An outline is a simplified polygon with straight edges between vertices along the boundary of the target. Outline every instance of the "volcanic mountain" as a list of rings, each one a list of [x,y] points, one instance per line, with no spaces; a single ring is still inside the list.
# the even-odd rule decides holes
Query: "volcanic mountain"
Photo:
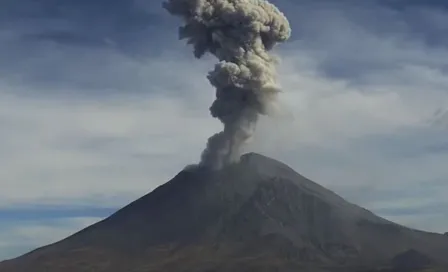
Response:
[[[56,243],[36,250],[18,258],[0,263],[0,272],[93,272],[205,271],[359,271],[363,268],[396,266],[405,265],[405,270],[395,267],[395,271],[409,271],[434,265],[448,265],[448,237],[441,234],[428,233],[407,228],[383,219],[360,207],[349,203],[334,193],[303,177],[284,164],[254,153],[244,155],[239,163],[218,171],[210,171],[196,167],[189,167],[182,171],[170,181],[120,210],[108,218]],[[414,260],[415,267],[410,267],[406,259]]]

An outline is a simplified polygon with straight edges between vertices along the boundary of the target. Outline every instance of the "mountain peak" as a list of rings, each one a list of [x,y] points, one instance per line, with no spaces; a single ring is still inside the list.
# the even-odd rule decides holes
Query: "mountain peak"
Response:
[[[383,219],[366,210],[348,202],[333,192],[302,176],[283,163],[257,153],[250,153],[242,156],[241,161],[218,171],[212,171],[199,167],[187,167],[170,181],[118,211],[108,218],[81,231],[62,241],[0,265],[0,272],[37,271],[53,272],[60,271],[139,271],[232,271],[243,266],[252,267],[256,272],[261,267],[272,267],[276,269],[288,267],[301,268],[303,264],[323,265],[327,266],[384,264],[398,254],[413,249],[436,261],[445,262],[448,249],[448,237],[412,230]],[[92,263],[88,268],[81,265],[87,262]]]

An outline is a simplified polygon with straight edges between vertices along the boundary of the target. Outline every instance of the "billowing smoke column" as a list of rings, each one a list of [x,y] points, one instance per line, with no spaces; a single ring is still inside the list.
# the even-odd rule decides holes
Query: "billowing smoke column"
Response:
[[[241,155],[243,145],[252,137],[259,115],[268,114],[271,103],[275,102],[276,97],[280,90],[276,82],[276,59],[267,52],[274,47],[276,43],[285,41],[290,37],[291,31],[288,20],[275,6],[264,0],[168,0],[162,5],[173,15],[182,17],[186,24],[179,29],[180,39],[187,39],[189,44],[194,45],[194,53],[197,58],[201,58],[207,51],[217,57],[220,61],[208,75],[209,82],[216,88],[216,99],[210,108],[211,115],[221,121],[224,125],[224,130],[209,138],[207,146],[201,157],[201,165],[215,169],[219,169],[227,165],[238,161]]]

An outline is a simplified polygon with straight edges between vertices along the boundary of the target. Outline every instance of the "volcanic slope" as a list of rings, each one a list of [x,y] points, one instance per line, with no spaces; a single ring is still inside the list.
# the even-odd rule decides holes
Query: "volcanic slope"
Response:
[[[385,220],[362,208],[349,203],[334,193],[303,177],[283,163],[258,154],[251,153],[243,156],[241,162],[219,171],[212,172],[201,168],[193,167],[186,168],[170,181],[120,210],[108,218],[54,244],[38,249],[18,258],[0,263],[0,272],[81,272],[94,271],[98,272],[201,271],[348,271],[352,268],[386,266],[401,256],[408,256],[407,251],[422,257],[425,265],[446,265],[448,258],[448,236],[413,230]]]

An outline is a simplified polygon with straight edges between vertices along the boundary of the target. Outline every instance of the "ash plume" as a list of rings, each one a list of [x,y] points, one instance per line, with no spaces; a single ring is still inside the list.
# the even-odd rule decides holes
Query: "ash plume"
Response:
[[[291,30],[287,18],[272,4],[264,0],[168,0],[163,3],[164,8],[173,15],[181,17],[186,24],[179,29],[179,39],[186,39],[188,43],[193,45],[195,57],[200,58],[207,52],[212,54],[218,58],[219,62],[208,76],[209,81],[216,89],[216,99],[210,108],[211,115],[221,121],[225,129],[209,138],[206,149],[202,153],[200,165],[214,169],[219,169],[227,165],[239,161],[244,144],[253,136],[259,115],[268,115],[270,105],[275,102],[280,89],[276,81],[276,69],[277,59],[268,53],[277,43],[286,41],[291,36]]]

